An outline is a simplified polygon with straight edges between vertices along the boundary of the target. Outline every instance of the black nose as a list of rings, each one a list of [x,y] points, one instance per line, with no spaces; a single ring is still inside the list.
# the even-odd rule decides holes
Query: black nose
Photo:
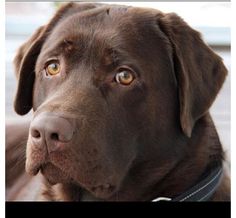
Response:
[[[42,113],[35,117],[31,123],[30,129],[30,133],[32,138],[33,145],[34,144],[38,146],[47,146],[49,152],[60,150],[63,150],[67,143],[71,141],[73,137],[74,131],[74,129],[72,123],[67,119],[50,113]]]

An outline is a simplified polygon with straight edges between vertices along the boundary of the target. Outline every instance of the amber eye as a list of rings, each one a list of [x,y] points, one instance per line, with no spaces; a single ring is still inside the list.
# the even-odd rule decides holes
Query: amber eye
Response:
[[[46,70],[47,74],[50,75],[55,75],[59,73],[60,71],[60,64],[56,62],[51,62],[51,63],[47,65]]]
[[[133,73],[129,70],[122,70],[122,71],[116,74],[115,78],[116,82],[117,82],[123,85],[127,85],[131,84],[134,79],[134,77]]]

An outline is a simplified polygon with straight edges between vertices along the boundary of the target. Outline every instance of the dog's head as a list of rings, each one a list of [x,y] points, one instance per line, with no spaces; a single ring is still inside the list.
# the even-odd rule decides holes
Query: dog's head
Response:
[[[177,152],[179,140],[190,137],[197,120],[207,112],[222,85],[226,75],[226,70],[221,60],[202,40],[199,33],[190,28],[182,19],[175,14],[164,14],[156,10],[83,3],[77,4],[71,3],[62,7],[47,25],[40,27],[28,41],[21,46],[15,59],[16,72],[19,82],[15,102],[15,109],[18,114],[24,115],[33,108],[34,116],[31,125],[27,147],[27,155],[26,170],[32,174],[36,174],[40,170],[50,183],[75,183],[85,188],[98,197],[107,198],[117,191],[131,167],[137,163],[154,160],[160,163],[165,159],[177,159],[181,152]]]

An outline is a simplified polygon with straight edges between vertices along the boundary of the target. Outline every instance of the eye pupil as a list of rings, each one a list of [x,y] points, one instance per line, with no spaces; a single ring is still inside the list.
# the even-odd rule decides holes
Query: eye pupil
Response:
[[[51,64],[50,67],[54,70],[58,69],[57,68],[57,64]]]
[[[131,72],[127,70],[124,70],[116,74],[116,78],[115,76],[116,82],[117,82],[123,85],[128,85],[134,80],[134,76],[133,76],[132,72]]]
[[[52,69],[50,70],[57,71],[59,67],[58,68],[58,64],[52,63],[54,64],[50,64],[49,67]]]
[[[59,63],[50,63],[46,68],[46,70],[47,74],[51,75],[55,75],[59,73],[60,71],[60,67]]]
[[[125,71],[121,73],[121,76],[125,79],[129,79],[131,76],[131,74],[126,71]]]

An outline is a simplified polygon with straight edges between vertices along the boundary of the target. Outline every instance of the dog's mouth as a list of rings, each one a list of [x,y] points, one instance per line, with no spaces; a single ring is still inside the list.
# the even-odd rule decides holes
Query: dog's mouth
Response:
[[[69,183],[73,182],[73,179],[59,168],[54,165],[51,163],[45,163],[47,164],[43,164],[38,170],[38,171],[40,170],[43,175],[47,181],[48,181],[50,185],[54,185],[58,183]]]
[[[103,201],[101,200],[107,198],[110,196],[115,192],[115,186],[109,183],[107,183],[96,185],[83,185],[75,179],[68,174],[52,163],[51,162],[47,162],[38,167],[34,169],[34,175],[35,175],[40,172],[41,172],[44,177],[49,184],[53,186],[54,185],[61,183],[59,184],[72,184],[78,187],[76,188],[79,189],[78,199],[76,200],[83,201]]]

